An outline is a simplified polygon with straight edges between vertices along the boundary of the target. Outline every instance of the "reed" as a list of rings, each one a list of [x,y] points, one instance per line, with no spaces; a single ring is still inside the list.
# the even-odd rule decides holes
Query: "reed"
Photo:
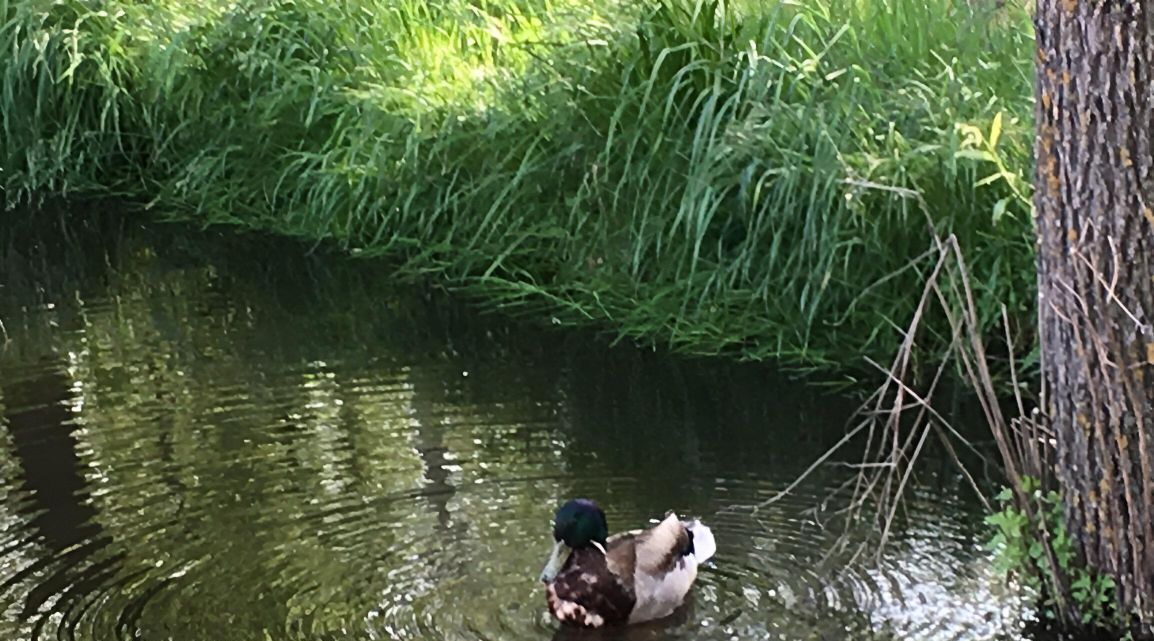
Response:
[[[797,367],[849,373],[895,352],[933,262],[933,238],[953,234],[966,255],[981,323],[994,336],[1001,331],[1000,305],[1006,302],[1019,346],[1032,346],[1033,266],[1028,182],[1032,120],[1032,30],[1024,8],[949,0],[876,0],[595,2],[591,0],[268,0],[248,1],[0,0],[0,105],[0,185],[9,206],[46,194],[117,195],[145,201],[158,216],[274,231],[393,261],[399,278],[432,278],[495,309],[562,324],[590,325],[675,351],[777,360]],[[925,360],[950,341],[949,324],[941,316],[923,320]]]

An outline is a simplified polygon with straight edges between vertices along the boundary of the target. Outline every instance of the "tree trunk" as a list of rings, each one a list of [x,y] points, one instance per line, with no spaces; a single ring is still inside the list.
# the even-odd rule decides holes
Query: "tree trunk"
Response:
[[[1088,569],[1114,578],[1120,613],[1138,615],[1144,632],[1154,632],[1154,404],[1154,175],[1151,136],[1154,131],[1154,15],[1154,0],[1038,0],[1035,20],[1037,40],[1036,168],[1035,197],[1038,244],[1038,279],[1043,361],[1043,398],[1056,435],[1056,477],[1065,498],[1069,532]]]

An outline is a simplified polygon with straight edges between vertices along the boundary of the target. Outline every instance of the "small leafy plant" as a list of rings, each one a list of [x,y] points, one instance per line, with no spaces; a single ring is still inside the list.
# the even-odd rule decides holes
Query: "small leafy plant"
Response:
[[[986,548],[995,553],[995,569],[1007,576],[1017,576],[1025,586],[1041,594],[1042,600],[1042,614],[1051,619],[1056,618],[1062,597],[1078,613],[1083,624],[1098,626],[1111,626],[1118,623],[1113,607],[1116,584],[1111,576],[1093,574],[1077,561],[1076,552],[1066,526],[1064,503],[1056,490],[1044,491],[1036,478],[1022,477],[1021,493],[1028,505],[1019,506],[1012,488],[1005,488],[995,497],[1002,509],[986,517],[985,522],[995,530]]]

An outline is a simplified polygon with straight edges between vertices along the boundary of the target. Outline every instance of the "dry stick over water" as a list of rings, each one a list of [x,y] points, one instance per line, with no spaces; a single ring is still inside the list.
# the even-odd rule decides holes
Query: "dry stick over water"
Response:
[[[1012,374],[1014,383],[1014,396],[1021,415],[1015,420],[1007,421],[998,402],[998,395],[988,368],[988,359],[981,333],[971,285],[960,248],[955,241],[952,245],[964,294],[962,324],[967,330],[969,349],[957,349],[968,379],[975,391],[997,446],[1006,478],[1015,497],[1015,504],[1024,511],[1028,522],[1040,526],[1047,545],[1043,545],[1050,574],[1056,582],[1064,582],[1064,575],[1049,543],[1052,535],[1045,520],[1038,515],[1033,504],[1025,494],[1024,479],[1028,475],[1043,481],[1049,465],[1044,461],[1043,451],[1049,441],[1039,438],[1039,424],[1035,417],[1026,417],[1020,389],[1016,383],[1016,373]],[[1006,311],[1003,304],[1002,313],[1007,339],[1007,347],[1013,373],[1013,346],[1009,339],[1009,328]],[[1068,608],[1064,595],[1066,591],[1062,586],[1054,596],[1057,608],[1064,615]],[[941,305],[953,324],[958,322],[944,298]]]
[[[909,363],[916,344],[917,332],[932,296],[938,300],[949,319],[950,307],[939,284],[951,262],[961,261],[955,237],[951,236],[945,242],[935,239],[939,258],[934,270],[927,279],[915,316],[906,331],[901,350],[890,369],[885,370],[875,363],[870,362],[887,376],[876,396],[875,409],[866,421],[885,420],[880,428],[893,444],[888,453],[880,449],[876,455],[889,463],[883,480],[879,471],[869,476],[864,467],[855,489],[855,517],[860,516],[860,509],[872,499],[876,500],[876,520],[881,524],[881,535],[876,547],[879,560],[889,538],[893,523],[917,461],[931,430],[936,433],[979,497],[983,496],[974,479],[959,461],[942,427],[964,444],[974,449],[932,405],[933,395],[952,356],[960,351],[962,326],[951,318],[952,335],[949,349],[943,355],[925,393],[919,395],[905,381],[910,374]],[[904,414],[913,407],[918,408],[904,441],[899,441]],[[849,562],[854,563],[867,545],[861,543]],[[895,388],[892,401],[887,405],[890,386]],[[874,488],[881,482],[883,488],[875,494]],[[868,446],[863,456],[872,456]]]
[[[1049,441],[1036,417],[1027,417],[1018,382],[1007,312],[1004,305],[1001,311],[1011,366],[1011,379],[1020,418],[1007,421],[998,401],[997,389],[988,366],[989,359],[983,338],[972,286],[962,253],[955,237],[938,244],[942,259],[949,257],[952,269],[936,273],[929,284],[953,331],[953,339],[947,354],[947,360],[958,360],[975,393],[998,450],[1004,472],[1017,499],[1030,523],[1039,523],[1047,540],[1051,535],[1042,519],[1038,518],[1033,504],[1024,493],[1023,479],[1027,476],[1042,478],[1046,472]],[[879,555],[888,538],[905,481],[916,462],[917,450],[906,463],[907,467],[899,491],[880,496],[879,515],[884,509],[883,532],[878,548]],[[898,430],[897,418],[902,411],[900,392],[912,396],[926,408],[930,408],[934,388],[938,380],[936,375],[924,399],[899,380],[904,371],[891,370],[890,376],[898,379],[899,396],[891,406],[886,429]],[[1045,545],[1046,561],[1054,580],[1062,581],[1060,568],[1050,546]],[[967,477],[978,496],[983,496],[973,479],[955,455],[954,461]],[[932,419],[958,437],[956,431],[936,412],[931,412]],[[915,419],[909,441],[922,425],[923,411]],[[946,272],[952,277],[945,290],[939,276]],[[1063,611],[1068,607],[1059,593],[1056,605]],[[954,292],[960,299],[951,301],[946,291]],[[894,453],[890,455],[895,467],[901,462]],[[913,340],[904,344],[913,348]]]
[[[834,455],[862,432],[867,431],[861,462],[853,465],[859,469],[878,468],[895,469],[902,449],[898,444],[898,431],[894,428],[887,428],[886,432],[891,432],[894,446],[891,458],[881,462],[870,463],[870,459],[877,435],[877,416],[888,417],[886,427],[895,427],[904,406],[902,393],[909,388],[901,382],[907,370],[913,346],[913,339],[927,305],[932,286],[941,272],[948,257],[939,246],[937,262],[929,277],[920,302],[917,306],[911,326],[905,331],[905,341],[889,371],[869,359],[869,363],[890,374],[881,387],[868,397],[855,413],[854,417],[864,417],[854,427],[850,428],[843,437],[783,489],[754,507],[754,511],[773,504],[790,493],[815,471],[831,460]],[[869,479],[860,474],[850,482],[855,484],[854,494],[857,498],[869,493],[877,483],[877,478]],[[891,383],[899,386],[899,393],[891,409],[885,409],[885,402]],[[916,397],[916,404],[925,412],[929,405]],[[846,510],[854,510],[862,506],[861,501],[856,501]],[[927,258],[935,253],[934,248],[918,257]],[[944,369],[944,362],[935,378],[936,382]],[[868,410],[870,404],[875,406]]]
[[[844,514],[846,531],[826,554],[826,558],[850,544],[849,527],[862,519],[864,507],[872,504],[881,534],[875,543],[878,560],[885,548],[917,462],[932,431],[988,511],[993,509],[957,454],[955,442],[982,455],[934,406],[934,395],[950,362],[958,364],[975,392],[984,417],[990,427],[1007,480],[1030,521],[1046,527],[1022,489],[1026,475],[1045,480],[1053,442],[1038,415],[1028,416],[1021,394],[1008,313],[1003,304],[1001,314],[1010,361],[1010,375],[1019,417],[1008,421],[998,401],[997,388],[993,380],[969,273],[955,235],[943,240],[935,236],[935,245],[926,256],[937,255],[914,315],[904,333],[901,348],[888,369],[873,361],[867,361],[886,376],[882,384],[858,409],[853,427],[786,488],[754,507],[754,511],[782,499],[822,465],[832,463],[837,452],[863,434],[865,442],[859,462],[848,464],[859,472],[836,491],[853,486],[852,499],[839,513]],[[932,303],[936,302],[951,328],[951,341],[921,393],[910,380],[918,333]],[[1057,561],[1047,544],[1046,562],[1056,580],[1063,580]],[[860,542],[844,566],[852,566],[871,543]],[[1057,608],[1064,610],[1068,605],[1058,596]],[[1052,534],[1043,529],[1042,535],[1047,538]]]
[[[868,462],[870,446],[873,442],[875,425],[872,418],[867,418],[849,430],[840,440],[817,459],[791,483],[768,499],[751,507],[753,513],[778,501],[788,495],[815,471],[830,460],[836,452],[851,441],[864,430],[868,429],[867,443],[864,449],[863,459],[859,466],[864,468],[876,465],[888,466],[890,463],[872,464]],[[910,261],[901,269],[866,288],[862,295],[897,274],[913,268],[924,259],[928,258],[936,252],[932,248]],[[889,378],[887,384],[869,396],[853,415],[857,417],[867,413],[863,410],[876,398],[883,397]],[[904,196],[919,198],[919,193],[898,188],[886,188],[887,191],[894,191]],[[943,258],[940,257],[931,275],[930,280],[936,277],[943,264]],[[925,294],[917,309],[914,324],[915,328],[924,306]],[[884,187],[873,183],[863,183],[847,180],[846,183],[859,186]]]
[[[908,370],[917,330],[936,282],[950,256],[942,251],[939,243],[938,249],[926,252],[922,257],[927,257],[937,252],[939,256],[934,268],[927,279],[927,283],[910,325],[905,332],[903,346],[890,369],[886,370],[872,361],[867,361],[889,374],[882,386],[869,397],[855,413],[855,417],[865,417],[852,428],[790,484],[770,498],[754,507],[755,511],[776,502],[787,495],[823,464],[829,462],[835,453],[863,431],[868,431],[861,462],[854,466],[863,469],[881,467],[891,470],[891,480],[898,461],[902,458],[901,453],[908,449],[909,438],[905,446],[900,445],[897,424],[906,405],[904,401],[907,394],[914,401],[912,405],[920,408],[919,418],[933,409],[902,382]],[[878,442],[880,447],[887,432],[891,437],[891,457],[883,462],[871,464],[870,460],[878,430],[876,420],[880,416],[887,417],[886,429]],[[879,480],[860,475],[855,478],[855,497],[867,496]],[[887,408],[886,400],[891,384],[899,387],[893,404]],[[935,386],[945,368],[944,362],[933,377]],[[944,421],[937,412],[932,412],[936,417]],[[855,501],[855,506],[860,507],[861,503]],[[872,404],[872,409],[866,410]]]

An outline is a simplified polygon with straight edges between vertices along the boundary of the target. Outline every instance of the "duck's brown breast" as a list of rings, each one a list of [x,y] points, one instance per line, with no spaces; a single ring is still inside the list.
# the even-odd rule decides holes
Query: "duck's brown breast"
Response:
[[[557,619],[563,622],[587,627],[599,627],[603,625],[627,622],[635,603],[635,597],[631,580],[627,582],[609,570],[605,557],[600,550],[589,548],[573,551],[565,566],[546,590],[550,610]]]

